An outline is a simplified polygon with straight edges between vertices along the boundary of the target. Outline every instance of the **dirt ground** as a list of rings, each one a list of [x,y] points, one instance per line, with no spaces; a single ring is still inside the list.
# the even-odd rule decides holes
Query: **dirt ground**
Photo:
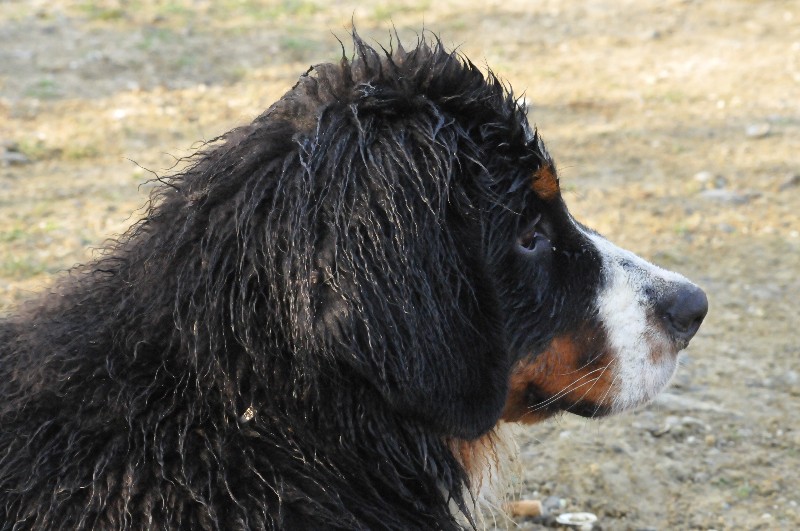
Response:
[[[516,520],[522,530],[553,527],[556,513],[587,511],[599,517],[595,529],[798,529],[800,514],[800,238],[800,2],[759,0],[465,0],[352,2],[336,0],[193,0],[112,2],[11,0],[0,3],[0,314],[49,284],[54,275],[92,256],[94,247],[128,227],[147,198],[149,169],[163,174],[195,144],[252,119],[285,91],[310,64],[335,59],[353,19],[364,37],[388,44],[391,25],[408,41],[424,26],[481,64],[488,64],[529,100],[532,117],[557,160],[573,214],[621,245],[697,281],[710,295],[710,316],[689,349],[674,385],[654,404],[640,411],[597,422],[569,416],[520,430],[521,469],[517,491],[524,498],[543,500],[550,517]]]

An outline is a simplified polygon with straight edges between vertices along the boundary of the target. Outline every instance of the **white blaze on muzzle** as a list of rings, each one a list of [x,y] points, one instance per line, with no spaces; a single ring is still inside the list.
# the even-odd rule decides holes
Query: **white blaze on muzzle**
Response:
[[[686,347],[702,321],[707,309],[707,301],[703,292],[682,275],[657,267],[629,251],[618,247],[599,235],[582,230],[596,248],[602,260],[602,285],[597,297],[598,317],[606,333],[613,374],[613,412],[619,412],[633,408],[649,401],[668,384],[676,370],[679,351]]]

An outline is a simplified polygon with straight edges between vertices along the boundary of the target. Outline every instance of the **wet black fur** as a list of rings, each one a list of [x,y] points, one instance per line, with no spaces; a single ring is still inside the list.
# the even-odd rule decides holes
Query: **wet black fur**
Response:
[[[552,272],[569,267],[569,257],[546,249],[530,256],[518,251],[516,235],[538,210],[563,208],[541,205],[530,190],[530,175],[550,159],[526,123],[525,112],[499,81],[433,40],[410,50],[376,51],[355,37],[356,58],[315,67],[253,123],[226,134],[155,191],[148,213],[99,259],[73,271],[52,291],[0,324],[0,527],[4,529],[449,529],[458,527],[451,507],[469,514],[468,477],[450,449],[453,440],[475,438],[493,428],[504,405],[510,365],[574,320],[565,290],[580,290]]]

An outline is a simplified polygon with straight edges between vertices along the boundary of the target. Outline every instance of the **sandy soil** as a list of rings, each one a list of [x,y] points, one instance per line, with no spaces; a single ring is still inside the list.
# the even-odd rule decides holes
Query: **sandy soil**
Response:
[[[674,386],[653,405],[641,411],[597,423],[569,416],[520,430],[520,495],[543,500],[550,517],[516,521],[524,530],[555,526],[553,515],[584,510],[598,515],[598,529],[797,529],[800,525],[800,339],[797,335],[800,280],[800,3],[774,0],[560,1],[487,0],[383,1],[360,6],[348,1],[283,0],[263,3],[241,0],[116,3],[61,1],[0,2],[0,313],[48,285],[53,275],[91,256],[94,248],[132,223],[148,192],[149,168],[162,174],[198,142],[251,119],[288,88],[309,64],[333,59],[341,52],[332,32],[344,36],[353,18],[364,36],[387,43],[392,21],[402,38],[412,40],[423,24],[481,64],[488,64],[529,99],[533,117],[558,162],[573,214],[620,244],[692,278],[708,291],[711,308],[708,319],[689,349]]]

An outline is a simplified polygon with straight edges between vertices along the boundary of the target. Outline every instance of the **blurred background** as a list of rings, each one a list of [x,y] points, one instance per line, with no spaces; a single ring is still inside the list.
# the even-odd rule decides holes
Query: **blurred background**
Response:
[[[282,95],[311,64],[339,59],[353,20],[367,41],[389,45],[393,26],[404,41],[413,44],[424,27],[484,68],[488,65],[529,101],[530,115],[555,157],[573,215],[619,244],[693,279],[709,293],[710,313],[670,390],[644,410],[600,422],[565,416],[521,430],[517,495],[544,501],[546,517],[496,523],[535,530],[555,526],[554,516],[564,512],[592,511],[601,529],[794,529],[800,526],[800,173],[800,2],[759,0],[436,0],[359,2],[332,0],[108,1],[0,0],[0,315],[45,288],[57,274],[92,257],[98,247],[135,221],[149,194],[151,171],[163,175],[195,146],[252,119]]]

